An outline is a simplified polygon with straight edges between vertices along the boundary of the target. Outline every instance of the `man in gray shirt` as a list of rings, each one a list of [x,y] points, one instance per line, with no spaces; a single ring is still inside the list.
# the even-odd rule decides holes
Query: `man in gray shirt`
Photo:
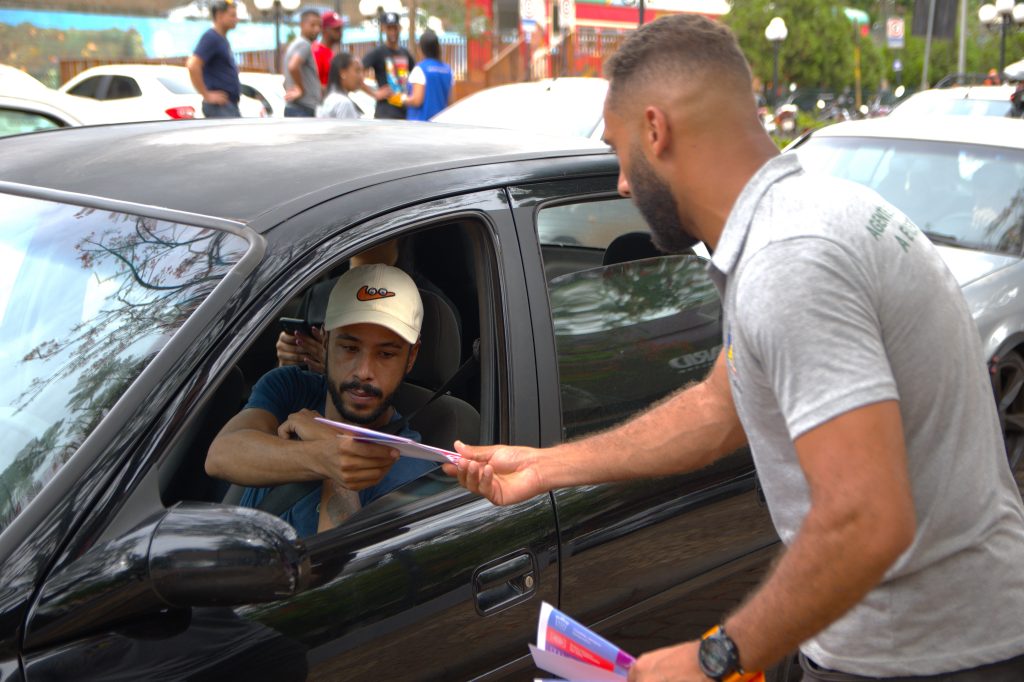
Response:
[[[322,97],[322,90],[316,63],[312,50],[312,43],[319,35],[321,28],[321,16],[316,10],[306,10],[301,14],[300,35],[288,46],[285,56],[285,96],[286,102],[285,117],[313,117]]]
[[[1008,465],[976,329],[957,284],[930,243],[907,218],[866,187],[806,173],[795,156],[781,156],[758,122],[748,66],[730,30],[695,14],[660,19],[633,33],[610,62],[604,136],[620,159],[619,191],[632,197],[650,225],[657,245],[678,252],[699,239],[715,252],[709,270],[724,302],[723,351],[709,377],[615,429],[550,449],[457,446],[466,463],[444,468],[464,485],[499,504],[513,503],[554,488],[695,470],[749,442],[772,517],[786,549],[764,583],[704,638],[642,655],[630,671],[630,682],[739,680],[744,670],[766,669],[799,645],[806,680],[1024,681],[1024,570],[1024,507]]]

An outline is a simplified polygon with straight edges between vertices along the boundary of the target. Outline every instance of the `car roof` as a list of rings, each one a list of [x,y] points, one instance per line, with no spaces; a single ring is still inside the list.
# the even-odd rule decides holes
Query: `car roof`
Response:
[[[81,72],[74,77],[75,80],[84,77],[99,75],[121,75],[137,77],[157,77],[163,74],[178,73],[188,70],[183,66],[159,64],[110,64],[91,67]]]
[[[1014,92],[1014,86],[1006,85],[992,85],[990,86],[958,86],[925,90],[912,95],[906,99],[924,99],[928,98],[941,99],[961,99],[1007,101]]]
[[[392,180],[452,169],[523,160],[611,154],[605,145],[583,139],[551,137],[462,126],[410,122],[273,119],[201,119],[75,128],[0,139],[0,180],[250,223],[265,213],[291,215],[338,195]]]
[[[928,116],[924,117],[886,117],[842,122],[827,126],[812,133],[810,137],[852,137],[901,138],[928,141],[945,141],[963,144],[974,144],[1006,147],[1019,149],[1024,148],[1024,121],[1019,119],[996,117],[986,117],[982,126],[977,117],[961,116]]]

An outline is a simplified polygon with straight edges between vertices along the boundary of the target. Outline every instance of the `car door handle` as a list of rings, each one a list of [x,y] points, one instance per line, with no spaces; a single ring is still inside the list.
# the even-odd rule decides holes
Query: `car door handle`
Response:
[[[536,590],[537,576],[536,563],[532,553],[522,552],[509,557],[505,557],[484,565],[477,569],[473,577],[473,587],[476,610],[482,615],[489,615],[525,600]]]

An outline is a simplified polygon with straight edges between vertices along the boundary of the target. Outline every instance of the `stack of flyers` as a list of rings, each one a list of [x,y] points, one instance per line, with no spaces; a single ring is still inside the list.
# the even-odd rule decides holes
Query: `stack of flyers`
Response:
[[[529,645],[535,666],[572,682],[624,682],[627,678],[629,668],[635,660],[632,656],[547,603],[543,601],[537,630],[537,646]]]
[[[535,665],[541,669],[559,676],[570,682],[624,682],[635,659],[588,628],[575,621],[546,602],[542,602],[537,634],[537,646],[529,645]],[[725,682],[765,682],[764,674],[760,672],[748,673],[735,673],[727,678]],[[562,682],[559,680],[535,680],[535,682]]]
[[[396,450],[402,455],[436,462],[457,464],[462,457],[454,452],[422,444],[407,438],[385,433],[359,426],[330,420],[316,416],[315,420],[352,436],[359,442],[374,443],[381,444]]]

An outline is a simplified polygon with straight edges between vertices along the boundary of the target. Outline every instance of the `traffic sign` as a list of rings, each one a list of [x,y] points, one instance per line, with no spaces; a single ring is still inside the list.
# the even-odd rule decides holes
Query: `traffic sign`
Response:
[[[889,49],[900,49],[904,48],[905,44],[904,40],[905,22],[903,18],[893,17],[886,20],[886,32]]]

